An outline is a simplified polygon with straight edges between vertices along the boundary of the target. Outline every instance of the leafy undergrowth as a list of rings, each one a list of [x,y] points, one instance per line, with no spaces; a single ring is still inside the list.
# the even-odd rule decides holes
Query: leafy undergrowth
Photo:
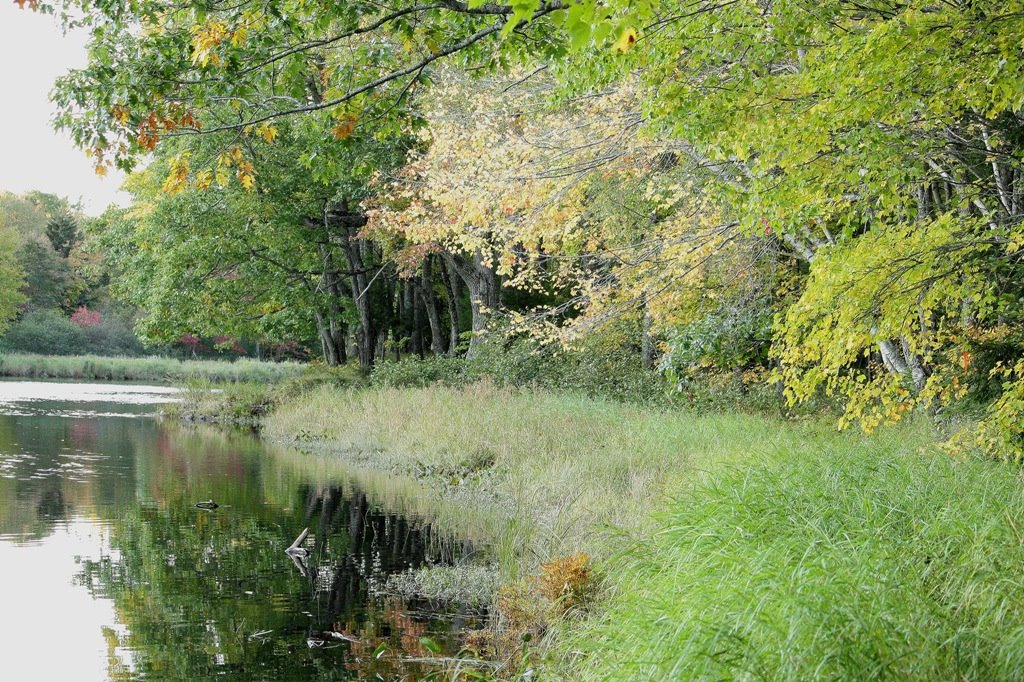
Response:
[[[1002,465],[979,461],[954,461],[941,455],[909,451],[897,442],[865,438],[852,448],[780,450],[754,466],[722,466],[677,492],[669,510],[657,516],[658,526],[605,564],[610,596],[600,614],[576,630],[565,628],[561,661],[572,666],[568,678],[586,680],[767,679],[1024,679],[1024,536],[1024,497],[1018,472]]]

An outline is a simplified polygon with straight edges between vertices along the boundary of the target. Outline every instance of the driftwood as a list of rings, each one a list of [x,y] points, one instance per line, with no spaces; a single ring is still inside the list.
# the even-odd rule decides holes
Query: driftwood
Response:
[[[309,554],[308,550],[300,546],[309,534],[309,530],[307,526],[300,534],[289,547],[285,549],[285,553],[289,556],[303,577],[309,577],[309,571],[305,561]]]
[[[304,541],[308,535],[309,529],[307,526],[288,548],[284,552],[290,556],[306,557],[309,553],[308,550],[300,546]]]

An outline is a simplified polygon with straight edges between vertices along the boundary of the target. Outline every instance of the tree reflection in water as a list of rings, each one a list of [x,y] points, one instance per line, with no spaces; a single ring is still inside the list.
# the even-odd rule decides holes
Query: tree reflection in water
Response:
[[[478,624],[479,615],[378,595],[389,574],[430,563],[453,562],[469,550],[462,544],[433,530],[430,524],[380,507],[352,479],[303,473],[299,468],[274,466],[274,453],[244,434],[214,434],[163,427],[148,419],[37,417],[0,418],[0,443],[8,456],[0,485],[7,501],[0,505],[0,522],[9,538],[44,540],[58,522],[87,517],[105,529],[94,559],[83,559],[77,579],[94,597],[112,599],[119,622],[105,629],[110,679],[200,680],[205,679],[272,680],[421,679],[430,669],[426,664],[403,662],[403,658],[432,656],[420,640],[427,637],[454,653],[460,630]],[[283,551],[305,526],[310,530],[304,576]],[[220,508],[208,512],[193,505],[202,499],[215,499]]]

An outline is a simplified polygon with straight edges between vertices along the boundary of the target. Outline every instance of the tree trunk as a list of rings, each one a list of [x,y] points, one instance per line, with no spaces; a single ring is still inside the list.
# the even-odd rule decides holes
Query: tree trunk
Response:
[[[367,370],[373,365],[373,349],[374,332],[369,291],[370,280],[365,269],[365,260],[363,251],[366,247],[365,241],[355,237],[361,227],[366,226],[367,218],[362,212],[349,210],[347,201],[339,204],[325,205],[319,219],[307,218],[303,221],[307,227],[318,232],[321,236],[320,254],[324,264],[323,291],[328,294],[328,319],[318,320],[318,329],[328,363],[332,356],[340,363],[346,362],[348,357],[347,348],[348,326],[342,321],[345,312],[341,302],[343,297],[351,297],[357,311],[359,322],[354,334],[356,350],[360,366]],[[349,291],[345,291],[344,273],[336,266],[338,245],[347,263]]]
[[[910,372],[913,385],[916,391],[921,391],[924,387],[928,376],[928,372],[924,365],[923,360],[920,355],[914,352],[905,338],[901,338],[901,343],[903,354]]]
[[[920,355],[914,352],[906,338],[900,337],[899,343],[889,340],[878,342],[884,364],[890,372],[900,375],[909,375],[915,390],[919,391],[924,388],[929,373]]]
[[[655,354],[654,341],[651,331],[653,323],[649,304],[645,302],[642,323],[642,332],[641,347],[642,363],[645,368],[652,368],[654,365],[654,358]]]
[[[365,264],[360,246],[354,236],[347,232],[343,238],[343,248],[349,263],[349,268],[353,299],[359,320],[359,325],[356,331],[356,343],[359,363],[361,368],[370,369],[374,362],[374,344],[375,338],[371,307],[371,298],[369,294],[369,279],[365,271]]]
[[[893,341],[889,340],[879,342],[879,347],[882,357],[883,363],[889,371],[895,374],[907,374],[907,366],[903,358],[900,350]]]
[[[481,253],[476,251],[471,259],[459,254],[451,254],[447,256],[466,285],[469,291],[472,315],[472,328],[473,334],[466,357],[471,358],[478,353],[483,334],[492,315],[499,307],[499,290],[497,277],[493,268],[487,266]]]
[[[345,335],[339,331],[335,322],[326,320],[321,313],[317,312],[315,316],[325,362],[330,366],[345,364],[347,357],[345,346]]]
[[[459,284],[459,278],[452,265],[444,258],[444,267],[441,272],[446,290],[447,305],[450,327],[449,333],[448,356],[456,356],[458,349],[459,337],[461,333],[461,316],[459,303],[461,294]]]
[[[341,321],[344,313],[341,303],[341,298],[345,295],[341,288],[340,276],[335,263],[335,258],[330,245],[322,243],[319,248],[324,270],[322,278],[322,288],[328,295],[328,315],[325,319],[318,311],[317,316],[318,329],[325,352],[325,361],[332,366],[344,364],[348,361],[345,347],[346,325]]]
[[[436,297],[433,286],[433,272],[432,268],[433,258],[428,255],[424,261],[419,288],[419,292],[427,318],[430,329],[431,339],[430,350],[435,357],[443,354],[444,350],[441,327],[440,316],[438,310]]]

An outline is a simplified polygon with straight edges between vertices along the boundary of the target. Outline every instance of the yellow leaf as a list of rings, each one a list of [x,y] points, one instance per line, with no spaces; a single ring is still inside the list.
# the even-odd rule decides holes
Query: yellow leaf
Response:
[[[231,44],[236,47],[240,47],[245,43],[247,36],[248,30],[244,27],[240,27],[232,33],[231,40]]]
[[[207,189],[211,186],[213,177],[212,171],[209,169],[203,169],[197,173],[194,182],[195,186],[199,189]]]
[[[236,175],[239,181],[247,191],[251,191],[254,187],[255,183],[255,172],[252,163],[246,160],[244,160],[239,163],[239,168]]]
[[[620,53],[625,53],[634,46],[638,38],[638,33],[636,29],[632,27],[627,27],[621,34],[614,44],[614,49]]]
[[[257,131],[267,144],[273,143],[278,135],[278,131],[276,127],[265,123],[258,128]]]

